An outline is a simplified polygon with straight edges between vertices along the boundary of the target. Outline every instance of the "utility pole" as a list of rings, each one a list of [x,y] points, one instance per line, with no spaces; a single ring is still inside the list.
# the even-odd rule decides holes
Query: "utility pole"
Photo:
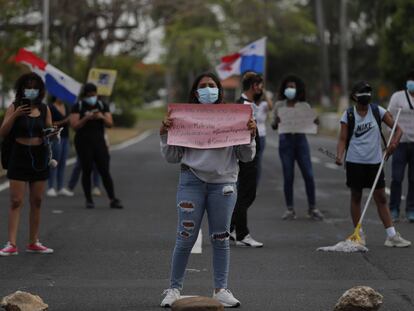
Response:
[[[50,14],[49,15],[50,8],[50,4],[49,0],[43,0],[43,17],[42,38],[42,55],[44,60],[48,62],[49,54],[49,26]]]
[[[347,15],[347,0],[341,0],[340,3],[340,55],[340,67],[341,89],[341,96],[338,108],[342,111],[346,109],[349,105],[348,90],[349,86],[348,73],[348,38]]]
[[[330,107],[330,82],[329,61],[328,48],[326,40],[325,31],[325,23],[323,7],[322,0],[315,0],[316,18],[319,36],[320,46],[320,61],[321,71],[322,87],[321,104],[326,107]]]

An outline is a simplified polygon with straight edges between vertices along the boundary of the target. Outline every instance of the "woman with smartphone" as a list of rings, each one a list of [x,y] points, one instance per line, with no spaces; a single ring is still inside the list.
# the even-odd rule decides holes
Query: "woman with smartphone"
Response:
[[[75,138],[75,146],[82,168],[82,185],[86,201],[86,208],[94,208],[95,206],[92,198],[91,185],[91,176],[93,168],[94,163],[101,177],[110,202],[110,207],[118,209],[123,207],[120,201],[115,196],[113,181],[109,171],[109,151],[105,139],[105,127],[112,127],[113,121],[108,105],[97,99],[97,86],[91,83],[86,83],[81,94],[81,99],[77,104],[73,106],[70,118],[71,127],[76,131]]]
[[[18,78],[15,84],[15,101],[10,105],[5,114],[4,120],[0,128],[0,135],[3,139],[7,138],[11,141],[9,160],[7,164],[7,174],[10,184],[10,205],[8,227],[8,241],[4,248],[0,249],[0,256],[18,255],[17,240],[17,233],[21,210],[23,205],[26,186],[29,185],[30,217],[30,228],[29,243],[26,248],[26,252],[46,254],[53,253],[53,249],[46,247],[39,242],[40,211],[43,196],[49,174],[49,151],[44,142],[44,129],[52,127],[52,119],[50,110],[42,101],[45,94],[45,87],[41,78],[36,73],[27,73]]]

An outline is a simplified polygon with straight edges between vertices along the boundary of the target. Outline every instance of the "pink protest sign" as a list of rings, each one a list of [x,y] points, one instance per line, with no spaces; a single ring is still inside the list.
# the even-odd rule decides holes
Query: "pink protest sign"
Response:
[[[219,148],[250,143],[251,139],[251,134],[247,127],[247,123],[251,116],[252,110],[250,105],[236,104],[211,104],[207,105],[199,104],[169,104],[168,109],[170,116],[173,120],[173,124],[168,133],[167,144],[202,149]]]

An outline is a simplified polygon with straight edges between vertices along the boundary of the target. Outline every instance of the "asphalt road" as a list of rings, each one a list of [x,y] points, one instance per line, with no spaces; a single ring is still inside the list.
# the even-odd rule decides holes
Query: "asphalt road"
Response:
[[[19,232],[20,255],[10,258],[0,258],[0,298],[17,290],[24,290],[40,295],[52,310],[160,310],[161,293],[168,285],[170,258],[174,243],[176,221],[175,196],[179,168],[164,161],[160,155],[158,138],[155,133],[144,140],[125,148],[113,151],[111,165],[117,193],[127,208],[123,210],[110,210],[104,197],[96,200],[97,209],[86,210],[79,185],[74,198],[45,198],[41,231],[42,242],[55,249],[54,255],[36,255],[23,253],[28,234],[28,209],[25,205]],[[383,311],[405,311],[414,309],[414,281],[413,268],[414,249],[388,249],[383,246],[385,234],[376,214],[375,207],[371,206],[367,216],[365,228],[370,252],[363,254],[323,253],[315,251],[317,247],[331,245],[347,237],[352,231],[349,213],[349,194],[346,188],[344,170],[331,164],[329,159],[316,150],[321,146],[334,151],[336,142],[330,138],[310,137],[317,190],[317,206],[327,215],[324,222],[313,222],[305,217],[307,204],[303,181],[298,170],[295,183],[295,203],[299,218],[295,221],[282,221],[281,216],[284,210],[283,181],[275,134],[271,132],[265,153],[263,177],[257,199],[249,213],[250,228],[253,236],[266,245],[261,249],[232,248],[229,287],[242,303],[242,310],[296,310],[332,310],[337,300],[346,289],[358,285],[370,285],[384,295]],[[209,295],[213,293],[211,253],[207,229],[204,223],[202,254],[193,254],[190,259],[183,295]],[[7,225],[8,189],[0,192],[0,244],[6,241]],[[414,226],[402,221],[396,228],[408,239],[414,241]],[[388,169],[385,176],[391,176]]]

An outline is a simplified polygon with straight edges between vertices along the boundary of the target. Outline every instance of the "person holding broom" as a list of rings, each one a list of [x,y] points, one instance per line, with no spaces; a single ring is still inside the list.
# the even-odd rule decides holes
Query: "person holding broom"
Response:
[[[346,184],[351,189],[351,214],[354,226],[357,226],[361,217],[361,203],[363,188],[373,188],[377,173],[380,168],[382,159],[381,140],[381,122],[384,122],[388,127],[392,128],[394,124],[393,116],[382,107],[370,103],[371,101],[372,88],[366,81],[360,81],[353,86],[351,93],[351,100],[355,101],[356,105],[347,109],[343,114],[341,120],[341,128],[337,146],[336,165],[342,165],[345,151]],[[385,182],[384,173],[382,170],[372,196],[377,206],[378,213],[386,231],[386,239],[384,245],[388,247],[407,247],[411,245],[411,242],[403,238],[395,229],[388,206],[385,191]],[[395,129],[395,133],[385,151],[386,152],[385,159],[389,157],[397,147],[402,135],[402,131],[397,124]],[[365,246],[366,242],[362,229],[360,229],[360,243]]]

